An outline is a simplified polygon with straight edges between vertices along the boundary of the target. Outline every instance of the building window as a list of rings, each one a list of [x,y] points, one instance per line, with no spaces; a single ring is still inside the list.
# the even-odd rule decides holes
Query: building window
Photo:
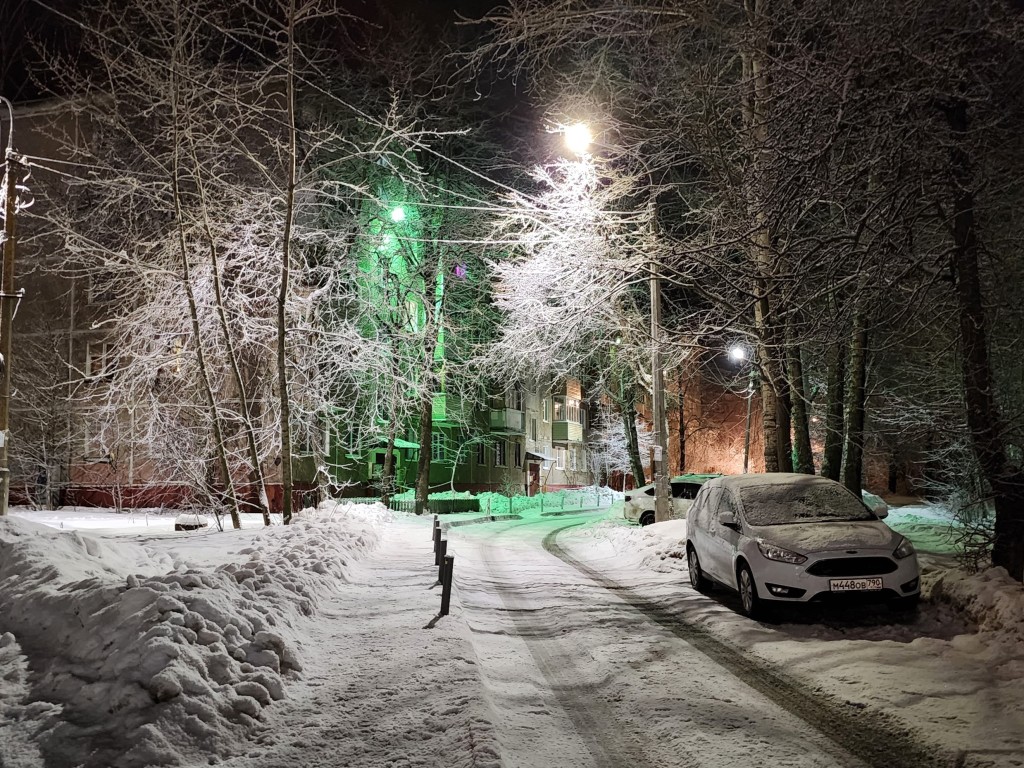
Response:
[[[538,427],[536,418],[531,418],[531,428],[530,432],[531,434],[531,438],[535,443],[538,438]]]
[[[579,469],[579,452],[577,448],[574,447],[569,449],[569,470],[575,471]]]
[[[505,467],[507,459],[506,457],[507,445],[506,441],[500,440],[495,443],[494,450],[494,463],[495,467]]]
[[[506,392],[505,401],[506,406],[508,409],[523,411],[523,394],[518,390],[513,390],[507,393]]]
[[[522,444],[517,441],[514,444],[514,468],[520,468],[523,466],[522,459]]]
[[[408,320],[408,327],[413,332],[419,332],[422,328],[420,309],[420,303],[414,299],[408,299],[406,302],[406,309]]]
[[[548,422],[550,420],[549,409],[549,400],[546,396],[542,401],[542,417],[544,422]]]
[[[433,432],[431,438],[431,462],[444,462],[446,451],[445,440],[445,435],[440,432]]]
[[[486,466],[486,449],[485,443],[481,442],[476,445],[476,463],[480,466]]]
[[[86,461],[93,462],[109,462],[110,458],[106,442],[104,424],[97,412],[89,411],[82,414],[81,420],[83,443],[83,456]]]
[[[554,419],[557,421],[567,421],[577,423],[581,423],[581,414],[580,401],[576,399],[562,396],[554,397]]]
[[[112,345],[105,342],[87,342],[86,349],[86,363],[85,370],[87,378],[97,378],[110,375],[113,371],[112,359],[113,355]]]
[[[562,447],[555,447],[555,469],[564,470],[566,466],[566,448]]]

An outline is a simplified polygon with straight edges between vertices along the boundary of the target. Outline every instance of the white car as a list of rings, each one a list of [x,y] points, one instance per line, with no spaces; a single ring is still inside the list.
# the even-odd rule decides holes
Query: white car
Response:
[[[920,596],[920,571],[912,543],[881,522],[887,513],[876,514],[845,487],[827,478],[802,474],[774,473],[728,476],[707,481],[688,512],[687,555],[690,582],[697,591],[706,591],[716,582],[739,592],[743,612],[753,618],[780,604],[847,600],[888,601],[901,608],[914,608]]]
[[[718,475],[687,474],[674,477],[670,480],[671,513],[674,518],[684,518],[705,481]],[[655,484],[651,483],[629,491],[624,495],[623,517],[630,522],[638,522],[642,527],[655,522]]]

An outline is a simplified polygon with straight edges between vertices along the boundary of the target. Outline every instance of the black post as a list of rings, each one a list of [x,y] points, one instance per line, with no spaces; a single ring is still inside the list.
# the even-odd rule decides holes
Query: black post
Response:
[[[440,553],[441,531],[440,527],[436,527],[434,530],[433,542],[434,540],[435,566],[440,565],[441,561],[439,551]]]
[[[442,582],[442,594],[440,615],[445,616],[449,614],[451,588],[452,584],[454,564],[454,555],[446,555],[444,559]]]
[[[440,542],[438,557],[438,581],[439,583],[443,581],[445,565],[444,560],[446,556],[447,548],[447,539],[441,539]]]

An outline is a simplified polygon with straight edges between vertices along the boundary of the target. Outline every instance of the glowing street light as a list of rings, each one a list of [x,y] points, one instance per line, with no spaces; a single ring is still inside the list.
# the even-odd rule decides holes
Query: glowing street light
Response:
[[[400,223],[406,219],[406,211],[402,205],[395,206],[390,212],[389,215],[390,220],[395,223]]]
[[[651,327],[652,415],[654,444],[651,449],[650,459],[655,487],[655,522],[667,521],[670,517],[669,482],[666,467],[668,462],[667,425],[665,410],[664,375],[660,348],[661,294],[657,265],[653,260],[650,265],[650,292],[651,302],[650,323]],[[593,142],[593,133],[585,123],[577,123],[566,127],[563,131],[565,144],[569,150],[583,157]],[[654,209],[653,179],[645,163],[651,192],[650,206]]]
[[[587,125],[583,123],[576,123],[565,128],[563,132],[565,144],[569,150],[578,155],[582,155],[586,153],[593,141],[593,136],[591,131]]]
[[[752,363],[749,368],[746,397],[747,401],[744,444],[743,473],[745,474],[749,471],[750,437],[752,409],[756,372],[756,368]],[[736,363],[744,363],[748,357],[748,349],[740,344],[736,344],[728,349],[729,358]]]

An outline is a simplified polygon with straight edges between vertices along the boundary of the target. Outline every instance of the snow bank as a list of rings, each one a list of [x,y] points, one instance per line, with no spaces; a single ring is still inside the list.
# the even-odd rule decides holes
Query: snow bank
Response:
[[[1006,634],[1015,643],[1024,645],[1024,585],[1012,579],[1004,568],[997,567],[972,575],[956,569],[951,569],[940,573],[930,586],[930,600],[949,603],[966,614],[982,630]]]
[[[0,765],[40,765],[39,754],[48,765],[110,766],[120,768],[176,764],[188,759],[206,760],[237,752],[259,724],[263,709],[285,696],[286,680],[303,669],[294,624],[315,613],[321,596],[347,578],[350,561],[377,545],[375,522],[387,511],[325,505],[291,526],[137,542],[124,539],[104,540],[75,532],[60,531],[16,518],[0,519],[0,626],[7,631],[0,640],[0,703],[7,718],[0,725]],[[215,538],[221,546],[220,564],[192,568],[184,555],[189,540]],[[54,703],[19,708],[24,699]],[[161,543],[173,545],[173,552],[160,552]]]

